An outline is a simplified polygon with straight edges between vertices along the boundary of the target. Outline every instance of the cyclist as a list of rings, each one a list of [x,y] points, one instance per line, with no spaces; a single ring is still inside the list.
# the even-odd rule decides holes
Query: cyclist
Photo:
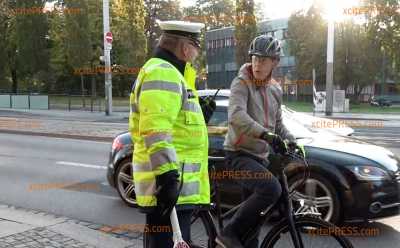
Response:
[[[280,86],[272,77],[272,71],[278,64],[280,60],[281,48],[279,41],[272,36],[262,35],[255,38],[250,45],[249,52],[251,63],[244,64],[240,69],[236,78],[232,81],[228,112],[228,132],[225,139],[224,146],[226,154],[227,167],[235,171],[245,171],[246,177],[237,179],[237,181],[243,188],[243,197],[245,201],[216,239],[217,244],[225,248],[248,247],[258,247],[258,235],[252,240],[246,244],[241,244],[241,239],[248,230],[256,226],[260,212],[278,200],[282,191],[279,181],[270,172],[268,168],[269,164],[268,157],[272,146],[274,151],[281,153],[286,152],[286,146],[281,137],[287,140],[290,146],[296,147],[295,139],[283,124],[281,107],[282,99],[282,90]]]

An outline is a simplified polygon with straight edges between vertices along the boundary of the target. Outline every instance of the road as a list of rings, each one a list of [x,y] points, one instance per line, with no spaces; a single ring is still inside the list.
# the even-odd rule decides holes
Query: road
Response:
[[[129,221],[143,222],[143,216],[134,209],[128,208],[120,201],[117,193],[106,183],[106,166],[110,144],[108,143],[78,140],[7,134],[0,134],[0,202],[31,209],[35,209],[82,220],[102,224],[116,225],[125,224]],[[65,185],[80,183],[81,185],[71,186],[69,190],[60,188]]]
[[[110,143],[79,140],[24,135],[0,134],[0,203],[4,203],[31,209],[39,210],[80,220],[113,226],[131,224],[143,224],[144,218],[136,209],[130,208],[123,204],[115,190],[110,187],[106,181],[105,170],[110,147]],[[398,247],[400,240],[400,216],[376,221],[365,225],[357,224],[358,228],[377,228],[379,235],[371,237],[350,237],[356,247]],[[387,127],[382,129],[356,129],[355,136],[363,139],[367,139],[390,149],[400,156],[400,133],[397,127]],[[68,188],[59,188],[67,184],[74,184]]]
[[[354,128],[355,131],[353,135],[358,138],[362,139],[377,145],[383,146],[391,150],[400,156],[400,127],[388,126],[390,127],[378,128]]]

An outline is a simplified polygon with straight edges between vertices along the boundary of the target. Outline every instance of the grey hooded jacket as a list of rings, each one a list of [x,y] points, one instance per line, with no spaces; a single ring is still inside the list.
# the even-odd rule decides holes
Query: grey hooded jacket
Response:
[[[281,109],[282,99],[282,90],[279,84],[273,80],[265,85],[257,85],[252,78],[251,64],[244,64],[240,69],[237,77],[232,81],[229,101],[228,114],[228,130],[224,144],[225,149],[231,151],[237,151],[241,150],[261,158],[266,159],[269,153],[269,145],[258,137],[265,131],[273,132],[279,135],[284,139],[294,141],[295,139],[286,128],[282,122],[282,113]]]

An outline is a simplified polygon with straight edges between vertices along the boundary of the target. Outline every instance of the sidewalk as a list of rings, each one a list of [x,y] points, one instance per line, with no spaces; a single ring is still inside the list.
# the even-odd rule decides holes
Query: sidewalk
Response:
[[[24,134],[64,138],[68,138],[89,140],[111,142],[115,136],[120,133],[128,131],[128,120],[129,112],[115,112],[111,115],[107,116],[102,112],[74,111],[52,110],[20,110],[0,109],[0,133]],[[379,121],[384,122],[384,127],[400,127],[400,114],[363,114],[341,113],[334,113],[328,118],[323,112],[315,113],[315,117],[321,117],[333,119],[358,120],[367,121]],[[302,112],[311,116],[313,112]]]
[[[132,233],[121,230],[114,230],[110,227],[95,224],[52,215],[43,212],[35,211],[31,211],[6,205],[0,205],[0,248],[88,248],[142,248],[142,233]]]
[[[80,139],[102,141],[110,141],[118,134],[128,130],[128,113],[124,112],[122,113],[118,112],[108,116],[103,113],[96,112],[78,111],[43,110],[20,110],[0,109],[0,133],[24,134],[54,137]]]

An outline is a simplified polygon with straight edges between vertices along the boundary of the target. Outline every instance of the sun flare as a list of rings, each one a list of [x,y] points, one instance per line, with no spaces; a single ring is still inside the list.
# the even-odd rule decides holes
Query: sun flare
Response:
[[[332,20],[336,22],[344,21],[345,20],[356,17],[363,13],[363,11],[367,11],[366,9],[361,7],[360,4],[360,0],[318,0],[321,5],[322,5],[323,9],[323,17],[329,20]]]

